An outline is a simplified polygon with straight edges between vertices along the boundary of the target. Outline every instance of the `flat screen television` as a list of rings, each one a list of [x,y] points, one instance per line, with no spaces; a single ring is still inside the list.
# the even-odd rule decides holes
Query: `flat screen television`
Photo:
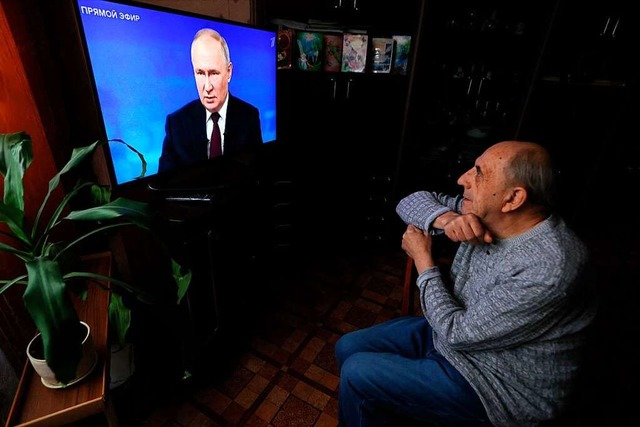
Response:
[[[219,32],[227,41],[233,66],[232,78],[229,83],[229,93],[258,108],[263,145],[276,141],[276,30],[147,4],[115,0],[74,0],[83,44],[98,103],[106,138],[123,140],[141,152],[147,161],[146,177],[163,176],[166,172],[159,173],[159,160],[165,135],[165,122],[168,114],[199,98],[191,60],[191,43],[197,31],[203,28],[211,28]],[[137,155],[121,144],[110,142],[106,157],[110,168],[112,183],[119,186],[136,180],[140,173],[140,161]]]

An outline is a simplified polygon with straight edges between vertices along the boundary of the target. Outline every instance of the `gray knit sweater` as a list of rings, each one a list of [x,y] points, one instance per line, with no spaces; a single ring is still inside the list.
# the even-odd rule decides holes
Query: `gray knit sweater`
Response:
[[[446,358],[471,384],[481,399],[492,423],[497,426],[533,426],[558,416],[574,387],[585,343],[588,325],[593,321],[596,310],[593,288],[586,273],[587,253],[585,246],[560,218],[552,216],[524,234],[480,246],[461,243],[454,258],[449,278],[443,277],[437,267],[422,272],[417,279],[423,313],[433,329],[435,346]],[[434,220],[443,213],[452,210],[459,212],[462,198],[418,191],[402,199],[395,209],[404,222],[435,233],[443,233],[430,227]]]

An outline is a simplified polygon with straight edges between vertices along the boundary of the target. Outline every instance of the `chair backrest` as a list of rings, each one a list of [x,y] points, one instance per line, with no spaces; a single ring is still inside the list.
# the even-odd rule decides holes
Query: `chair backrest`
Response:
[[[401,311],[401,315],[410,315],[414,314],[415,294],[416,289],[414,286],[417,276],[412,257],[407,256],[403,285],[403,295]]]

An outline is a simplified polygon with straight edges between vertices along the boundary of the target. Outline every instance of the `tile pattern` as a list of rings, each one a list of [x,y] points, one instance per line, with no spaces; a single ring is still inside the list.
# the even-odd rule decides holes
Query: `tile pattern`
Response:
[[[270,302],[270,310],[260,315],[260,322],[249,338],[247,348],[227,373],[214,381],[202,383],[167,398],[166,402],[154,408],[137,424],[146,427],[199,426],[312,427],[337,427],[337,391],[339,380],[334,357],[334,344],[342,334],[393,318],[400,314],[405,257],[403,253],[390,254],[332,259],[317,259],[292,277],[284,277],[278,280]]]
[[[140,397],[150,390],[139,387],[118,402],[114,396],[122,427],[140,427],[253,426],[264,427],[315,426],[337,426],[337,394],[338,376],[333,355],[333,345],[343,333],[395,317],[400,313],[405,256],[402,252],[383,255],[321,259],[301,263],[297,271],[270,284],[268,310],[258,315],[258,326],[247,337],[247,344],[238,357],[214,380],[183,388],[165,387],[158,391],[166,398],[148,402]],[[594,331],[593,348],[588,353],[586,370],[573,414],[557,426],[588,427],[632,425],[635,405],[639,397],[633,386],[640,380],[637,346],[630,345],[629,337],[638,337],[640,327],[635,315],[640,292],[634,284],[640,282],[640,258],[637,246],[633,241],[612,244],[607,241],[589,241],[601,305]],[[94,419],[78,427],[106,425]],[[420,309],[416,300],[414,313],[419,313]],[[132,417],[126,410],[137,413]]]

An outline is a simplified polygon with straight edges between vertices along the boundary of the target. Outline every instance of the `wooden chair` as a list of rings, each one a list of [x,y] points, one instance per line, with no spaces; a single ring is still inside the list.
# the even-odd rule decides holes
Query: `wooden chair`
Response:
[[[403,294],[401,310],[401,315],[410,315],[414,314],[415,297],[416,291],[415,284],[417,277],[417,273],[414,267],[413,259],[407,255],[403,285]]]
[[[417,292],[416,282],[417,278],[417,272],[415,269],[413,259],[407,255],[403,285],[403,296],[401,310],[401,315],[411,315],[415,314],[415,299]],[[448,273],[458,244],[445,240],[438,241],[438,251],[435,257],[436,262],[444,274]]]

